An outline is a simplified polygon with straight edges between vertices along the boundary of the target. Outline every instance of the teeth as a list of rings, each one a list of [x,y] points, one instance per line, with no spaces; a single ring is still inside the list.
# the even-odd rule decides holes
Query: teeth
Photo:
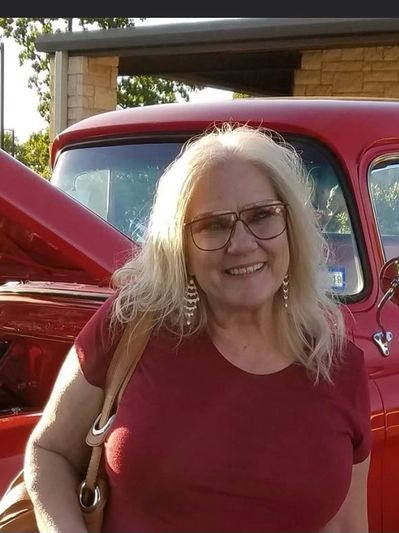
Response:
[[[261,269],[264,265],[264,263],[260,263],[246,267],[234,268],[226,270],[229,274],[236,275],[243,275],[252,273]]]

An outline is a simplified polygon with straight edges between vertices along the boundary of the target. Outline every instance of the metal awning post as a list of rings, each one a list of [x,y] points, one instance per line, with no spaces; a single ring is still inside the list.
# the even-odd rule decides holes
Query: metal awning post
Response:
[[[67,127],[67,96],[68,74],[68,61],[69,57],[67,51],[57,51],[55,54],[55,82],[54,101],[55,115],[54,119],[55,129],[55,135],[56,135]]]

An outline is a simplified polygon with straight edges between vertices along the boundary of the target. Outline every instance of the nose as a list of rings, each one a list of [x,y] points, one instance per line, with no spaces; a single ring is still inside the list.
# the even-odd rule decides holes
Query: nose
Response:
[[[236,220],[235,225],[232,230],[232,232],[227,249],[228,253],[237,254],[244,254],[256,250],[258,244],[255,236],[251,232],[247,226],[240,220]]]

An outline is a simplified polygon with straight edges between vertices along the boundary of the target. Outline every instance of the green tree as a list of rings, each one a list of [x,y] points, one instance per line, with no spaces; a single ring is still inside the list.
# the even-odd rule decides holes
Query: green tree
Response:
[[[121,28],[133,27],[136,19],[127,17],[105,18],[21,18],[0,18],[0,36],[13,38],[21,47],[19,58],[20,64],[31,63],[33,72],[28,81],[28,87],[36,89],[39,99],[38,112],[49,123],[50,111],[50,64],[49,55],[37,51],[35,45],[36,38],[41,34],[51,34],[57,31],[98,29]],[[157,103],[177,102],[177,94],[187,102],[189,98],[189,92],[198,90],[203,87],[186,85],[180,82],[171,81],[147,76],[136,76],[129,78],[122,78],[119,83],[118,92],[118,103],[120,107],[132,107]],[[146,19],[140,18],[141,22]]]
[[[19,146],[17,155],[17,159],[43,177],[47,179],[51,178],[51,170],[49,164],[49,148],[50,142],[48,129],[31,134],[27,141]]]
[[[122,108],[134,107],[162,103],[172,103],[177,101],[175,93],[179,93],[182,98],[187,101],[189,100],[189,93],[190,87],[182,83],[158,78],[154,84],[154,78],[147,76],[137,76],[135,77],[122,77],[118,84],[117,104]]]
[[[378,183],[371,183],[371,193],[374,206],[376,213],[376,217],[381,235],[399,235],[399,214],[398,210],[399,202],[399,176],[396,178],[386,182]]]
[[[4,150],[9,154],[14,156],[15,157],[17,156],[18,148],[18,141],[17,137],[13,137],[12,133],[8,130],[4,130]]]
[[[46,179],[51,178],[51,170],[49,164],[49,147],[50,143],[49,138],[49,131],[48,129],[31,134],[27,141],[21,144],[16,136],[13,140],[11,132],[6,130],[4,134],[4,147],[5,151],[12,155],[18,160]]]
[[[234,92],[233,95],[233,99],[241,99],[250,98],[251,96],[251,95],[244,93],[238,92]]]

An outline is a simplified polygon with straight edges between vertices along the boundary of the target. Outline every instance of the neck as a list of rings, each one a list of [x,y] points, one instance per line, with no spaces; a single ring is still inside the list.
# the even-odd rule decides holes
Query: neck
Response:
[[[208,320],[207,325],[208,331],[212,339],[239,339],[246,342],[250,339],[266,339],[271,340],[276,332],[276,322],[272,304],[271,304],[256,310],[244,310],[240,309],[234,310],[223,308],[219,306],[208,306],[207,315]]]
[[[293,357],[288,356],[282,349],[277,333],[277,324],[275,318],[276,313],[269,309],[265,309],[256,313],[243,312],[231,313],[216,313],[214,309],[208,311],[208,322],[207,327],[208,333],[213,343],[221,354],[233,364],[246,371],[257,374],[261,374],[279,371],[293,361]]]

